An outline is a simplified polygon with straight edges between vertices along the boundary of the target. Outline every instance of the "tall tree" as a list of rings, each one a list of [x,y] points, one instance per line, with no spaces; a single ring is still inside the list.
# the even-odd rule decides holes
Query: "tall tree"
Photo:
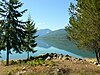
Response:
[[[35,23],[33,21],[32,23],[31,16],[29,15],[25,28],[26,36],[25,35],[25,40],[26,44],[25,45],[27,46],[24,46],[24,49],[27,53],[27,59],[29,59],[29,52],[32,52],[33,53],[37,51],[34,51],[34,47],[36,47],[37,43],[36,44],[35,38],[38,36],[35,36],[35,34],[37,31],[37,29],[35,29]]]
[[[7,51],[6,64],[8,67],[9,63],[9,53],[11,53],[11,49],[16,52],[19,53],[20,53],[24,50],[21,49],[21,46],[24,42],[25,34],[23,30],[24,30],[25,26],[25,22],[20,21],[19,18],[20,17],[21,17],[23,16],[23,12],[24,14],[26,10],[27,11],[26,9],[20,12],[18,10],[23,4],[17,0],[13,0],[5,1],[7,0],[3,0],[1,1],[0,2],[0,18],[1,16],[0,21],[0,50],[5,50]]]
[[[69,10],[70,14],[69,25],[65,27],[66,32],[67,30],[68,35],[67,35],[69,39],[74,40],[78,47],[85,48],[87,48],[95,51],[98,64],[100,64],[100,0],[76,0],[77,2],[77,4],[72,4],[71,2]]]

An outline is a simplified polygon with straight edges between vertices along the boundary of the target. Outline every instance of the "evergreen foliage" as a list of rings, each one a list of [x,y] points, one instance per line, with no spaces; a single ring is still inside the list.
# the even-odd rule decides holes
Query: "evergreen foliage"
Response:
[[[23,4],[17,0],[9,0],[9,2],[8,2],[5,0],[1,0],[0,3],[0,18],[1,16],[0,21],[0,50],[6,50],[7,52],[6,64],[8,67],[9,63],[9,53],[11,53],[11,49],[16,52],[19,53],[23,52],[23,49],[21,47],[23,43],[26,43],[24,42],[25,34],[24,30],[25,28],[25,23],[27,22],[23,22],[18,19],[23,16],[23,12],[24,14],[26,10],[27,11],[26,9],[20,12],[20,11],[17,10],[23,5]]]
[[[35,23],[31,21],[31,17],[29,15],[25,28],[26,35],[25,38],[26,45],[25,43],[24,49],[27,53],[28,54],[27,58],[29,59],[29,52],[33,52],[33,53],[37,51],[34,51],[34,46],[35,48],[37,44],[35,40],[35,38],[38,36],[35,36],[35,35],[37,31],[37,29],[35,29]]]
[[[71,40],[75,41],[75,43],[76,43],[78,47],[84,47],[95,51],[97,60],[97,61],[100,65],[100,0],[76,0],[77,4],[72,4],[71,2],[69,10],[70,16],[69,21],[69,25],[65,27],[65,31],[66,30],[68,34],[68,38]]]

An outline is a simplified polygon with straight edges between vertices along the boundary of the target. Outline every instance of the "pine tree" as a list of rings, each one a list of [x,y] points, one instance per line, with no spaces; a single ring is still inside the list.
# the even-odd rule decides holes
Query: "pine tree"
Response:
[[[25,43],[24,49],[27,53],[27,59],[29,59],[29,52],[32,52],[33,53],[37,51],[34,51],[34,46],[35,48],[37,44],[35,40],[35,38],[38,36],[35,36],[35,34],[37,31],[37,29],[35,29],[35,23],[31,21],[31,16],[29,16],[25,27],[26,36],[25,37],[26,45]]]
[[[77,4],[72,4],[72,2],[69,9],[70,15],[70,19],[69,24],[70,22],[69,26],[68,26],[64,29],[66,30],[68,34],[68,38],[74,41],[77,45],[77,46],[83,48],[83,47],[85,48],[89,48],[87,49],[93,50],[95,51],[98,64],[100,64],[100,0],[76,0],[77,2]]]
[[[21,46],[24,42],[25,34],[23,30],[24,30],[25,26],[25,23],[27,22],[23,22],[18,19],[23,16],[23,12],[24,14],[26,10],[27,11],[26,9],[20,12],[18,10],[23,4],[17,0],[9,0],[9,2],[5,1],[7,0],[3,0],[1,1],[0,2],[0,18],[1,16],[0,21],[0,50],[5,50],[7,51],[6,64],[8,67],[9,63],[9,53],[11,53],[11,49],[16,52],[19,53],[20,53],[24,50],[21,49]]]

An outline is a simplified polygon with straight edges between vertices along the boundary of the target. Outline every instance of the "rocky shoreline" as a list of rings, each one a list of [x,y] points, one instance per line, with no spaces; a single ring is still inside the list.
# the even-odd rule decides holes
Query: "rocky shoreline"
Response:
[[[53,60],[54,61],[58,60],[56,61],[60,60],[58,61],[65,61],[63,60],[67,61],[65,60],[77,63],[79,62],[80,63],[85,63],[96,64],[96,59],[95,58],[89,59],[91,58],[77,58],[67,55],[60,54],[54,53],[45,53],[47,54],[42,54],[38,56],[33,57],[32,55],[29,59],[13,60],[9,60],[15,62],[15,63],[19,62],[19,63],[23,62],[27,63],[25,62],[29,61],[37,59],[35,60],[40,59],[42,59],[46,61]],[[1,65],[1,60],[0,63]]]
[[[31,61],[32,60],[43,59],[45,61],[54,61],[55,62],[56,61],[58,62],[61,61],[59,62],[63,61],[61,62],[66,61],[71,62],[77,64],[75,63],[80,64],[92,64],[96,63],[93,61],[89,61],[89,59],[79,58],[75,58],[68,55],[59,54],[53,53],[46,53],[48,54],[44,54],[34,57],[29,57],[31,58],[23,61],[28,61],[26,60]],[[60,67],[56,65],[57,66],[52,66],[47,72],[53,75],[66,75],[64,74],[69,73],[70,70],[66,67]],[[23,72],[25,71],[20,71]],[[44,66],[46,66],[45,64]],[[19,73],[20,75],[20,72]]]
[[[53,53],[45,53],[47,54],[43,54],[35,57],[30,57],[29,59],[17,60],[10,60],[10,66],[6,68],[4,67],[6,66],[1,65],[1,67],[6,69],[9,71],[4,70],[6,71],[2,72],[3,73],[7,72],[6,73],[5,75],[25,75],[23,74],[27,75],[30,74],[34,75],[32,74],[37,75],[41,75],[41,73],[43,73],[42,75],[63,75],[70,74],[70,75],[74,72],[76,75],[77,73],[80,74],[81,72],[85,73],[86,71],[87,75],[89,73],[93,73],[94,71],[94,73],[98,72],[99,74],[99,68],[98,70],[99,66],[98,68],[95,64],[94,65],[95,61],[88,58],[75,58],[68,55],[59,54]],[[83,70],[84,68],[84,72]],[[10,67],[12,68],[9,68]]]
[[[30,57],[29,61],[30,60],[39,59],[43,58],[42,59],[46,60],[44,61],[51,60],[56,60],[54,61],[59,60],[63,60],[61,61],[65,60],[75,62],[86,63],[95,64],[96,62],[97,61],[93,58],[94,59],[84,58],[77,58],[67,55],[60,54],[52,53],[45,53],[47,54],[43,54],[35,57]]]

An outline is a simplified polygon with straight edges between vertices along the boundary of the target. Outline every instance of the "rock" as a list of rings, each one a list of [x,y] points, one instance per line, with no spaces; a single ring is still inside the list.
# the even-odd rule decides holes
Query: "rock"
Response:
[[[60,60],[64,57],[63,56],[62,54],[58,56],[59,61]]]
[[[68,58],[67,56],[66,60],[70,60],[69,56]]]
[[[53,57],[53,59],[57,59],[57,57]]]
[[[95,65],[97,65],[97,62],[94,62]]]
[[[20,71],[15,74],[17,75],[21,75],[27,71]]]
[[[75,58],[71,58],[72,63],[73,62],[77,60]]]
[[[83,59],[79,58],[78,61],[83,62]]]
[[[67,69],[66,68],[56,67],[52,67],[49,72],[50,75],[65,75],[65,74],[67,71],[66,72]],[[68,71],[69,72],[69,69]]]
[[[57,54],[55,53],[53,53],[55,54],[52,56],[57,58]]]
[[[53,53],[49,54],[52,56],[55,54]]]
[[[22,71],[25,71],[26,69],[26,67],[23,67]]]
[[[96,62],[94,64],[98,66],[100,66],[100,64]]]
[[[69,55],[64,55],[67,57],[69,57]]]
[[[63,56],[62,60],[66,60],[68,58],[65,56]]]
[[[57,72],[61,71],[59,70],[61,69],[56,69]]]
[[[62,56],[59,56],[59,60],[63,59],[62,58]]]
[[[50,56],[50,54],[48,53],[43,56]]]
[[[51,57],[49,56],[44,60],[51,60]]]
[[[46,54],[42,54],[39,56],[37,56],[38,60],[40,58],[45,59],[49,56],[51,55],[48,53]]]
[[[100,67],[100,64],[96,65]]]

